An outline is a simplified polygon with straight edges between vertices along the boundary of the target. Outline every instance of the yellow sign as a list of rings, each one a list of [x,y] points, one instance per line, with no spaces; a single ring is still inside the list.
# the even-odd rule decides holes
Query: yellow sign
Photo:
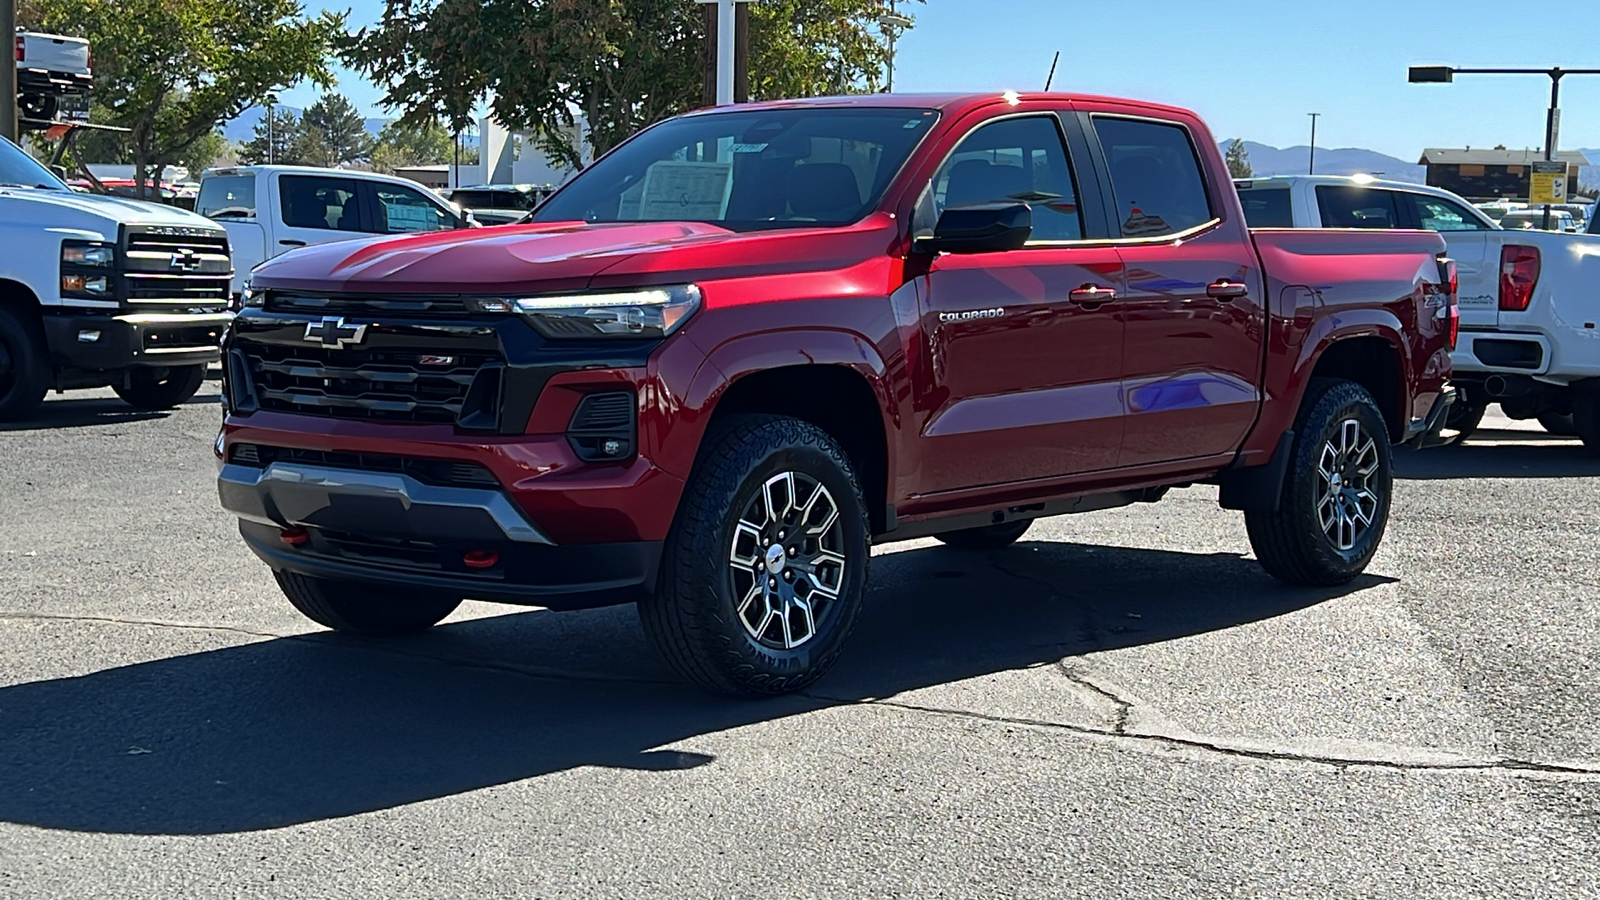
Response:
[[[1529,195],[1529,203],[1534,206],[1565,203],[1567,199],[1568,172],[1566,162],[1534,162],[1531,167]]]

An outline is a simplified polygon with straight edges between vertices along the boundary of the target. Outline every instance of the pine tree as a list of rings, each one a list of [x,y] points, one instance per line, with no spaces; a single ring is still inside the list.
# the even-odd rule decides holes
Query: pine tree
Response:
[[[338,167],[369,159],[373,149],[373,139],[367,131],[365,122],[348,99],[338,94],[326,94],[302,114],[300,125],[304,146],[304,152],[309,164],[327,167]]]
[[[253,137],[239,146],[239,160],[246,165],[260,165],[264,164],[291,165],[306,164],[300,120],[293,110],[275,106],[269,108],[267,115],[263,115],[254,126]],[[269,116],[270,120],[270,153],[269,148]]]
[[[1248,178],[1253,177],[1253,169],[1249,161],[1248,153],[1242,139],[1235,138],[1227,147],[1225,157],[1226,164],[1232,178]]]

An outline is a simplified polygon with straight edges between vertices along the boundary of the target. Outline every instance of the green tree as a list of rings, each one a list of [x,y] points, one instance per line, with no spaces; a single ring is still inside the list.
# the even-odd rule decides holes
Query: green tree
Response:
[[[325,13],[317,19],[308,18],[297,0],[25,0],[18,19],[29,28],[88,37],[94,50],[95,102],[108,110],[107,123],[131,129],[126,138],[141,193],[152,171],[178,161],[221,124],[271,92],[309,78],[320,84],[331,84],[327,55],[332,41],[343,31],[343,16]]]
[[[281,165],[293,165],[306,164],[300,119],[293,110],[278,105],[267,109],[253,127],[252,138],[239,145],[239,160],[246,165],[276,164]]]
[[[380,24],[348,35],[341,46],[346,61],[380,84],[390,85],[384,101],[412,121],[442,118],[453,127],[465,127],[482,97],[493,93],[492,115],[506,126],[536,135],[539,148],[571,166],[582,158],[572,128],[579,113],[588,125],[587,141],[595,153],[603,152],[647,124],[700,105],[703,85],[701,62],[705,39],[702,7],[691,0],[387,0]],[[752,100],[878,90],[888,51],[875,23],[885,8],[881,0],[776,0],[750,4]]]
[[[301,115],[299,126],[304,155],[309,164],[326,167],[337,167],[367,160],[373,151],[373,139],[366,129],[365,122],[351,102],[344,95],[328,93],[324,95]]]
[[[186,168],[191,179],[196,179],[203,170],[214,165],[217,160],[234,149],[232,145],[221,132],[214,131],[194,142],[186,151],[178,155],[176,163]]]
[[[391,173],[402,167],[452,162],[454,158],[454,135],[436,120],[418,123],[406,120],[393,120],[385,124],[379,133],[371,155],[373,169],[385,173]]]
[[[1253,169],[1249,161],[1248,152],[1242,139],[1236,138],[1230,142],[1226,150],[1225,159],[1231,178],[1248,178],[1253,177]]]

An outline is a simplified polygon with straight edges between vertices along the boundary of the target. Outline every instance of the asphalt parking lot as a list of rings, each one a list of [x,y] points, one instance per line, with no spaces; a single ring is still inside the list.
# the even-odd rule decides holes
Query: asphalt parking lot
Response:
[[[470,603],[429,635],[386,644],[323,633],[292,610],[216,504],[210,446],[218,421],[214,382],[174,414],[135,414],[104,391],[52,399],[34,422],[0,432],[0,897],[1220,897],[1600,897],[1600,599],[1600,464],[1577,444],[1495,416],[1467,447],[1401,455],[1394,520],[1371,574],[1343,591],[1283,589],[1255,567],[1238,514],[1217,510],[1212,488],[1177,490],[1162,503],[1045,522],[1009,550],[965,555],[924,540],[878,550],[864,619],[837,670],[805,695],[765,702],[726,702],[675,683],[645,641],[631,608],[560,614]]]

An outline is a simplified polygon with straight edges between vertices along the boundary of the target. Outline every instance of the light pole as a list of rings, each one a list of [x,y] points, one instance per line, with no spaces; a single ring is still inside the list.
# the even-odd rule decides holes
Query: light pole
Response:
[[[1321,114],[1317,112],[1307,113],[1311,120],[1310,152],[1309,156],[1308,175],[1314,175],[1315,150],[1317,120]]]
[[[267,155],[266,163],[271,166],[274,161],[274,155],[273,116],[273,109],[277,98],[270,93],[265,99],[266,121]]]
[[[1551,99],[1547,115],[1544,154],[1544,161],[1553,161],[1559,140],[1559,93],[1561,79],[1567,75],[1600,75],[1600,69],[1564,69],[1557,67],[1546,69],[1518,68],[1458,68],[1446,66],[1410,66],[1407,79],[1411,83],[1452,83],[1455,74],[1526,74],[1545,75],[1551,79]],[[1545,204],[1542,228],[1548,230],[1551,224],[1551,206]]]
[[[7,58],[0,68],[0,136],[15,142],[20,142],[17,102],[16,62]],[[0,34],[8,44],[15,42],[15,30],[16,0],[0,0]],[[12,55],[12,47],[7,47],[6,56]]]
[[[893,92],[893,86],[896,46],[897,37],[899,30],[911,27],[913,23],[909,17],[896,13],[896,0],[889,0],[889,9],[887,13],[880,15],[877,21],[888,37],[888,58],[886,92]]]

